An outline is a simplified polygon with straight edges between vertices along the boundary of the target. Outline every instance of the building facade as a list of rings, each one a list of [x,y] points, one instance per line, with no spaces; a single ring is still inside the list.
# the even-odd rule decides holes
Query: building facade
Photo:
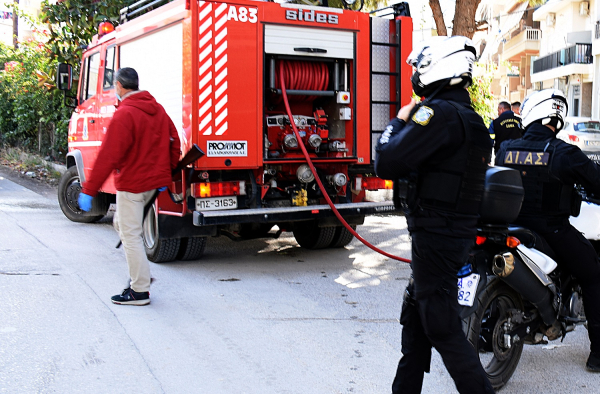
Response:
[[[556,88],[562,90],[567,96],[569,108],[569,116],[598,117],[598,113],[593,114],[594,100],[594,81],[594,60],[592,38],[597,14],[590,5],[595,6],[595,2],[568,0],[553,0],[540,7],[534,12],[533,19],[541,24],[542,36],[540,54],[532,63],[532,81],[535,85],[535,90],[550,88]]]
[[[6,5],[12,2],[8,1],[5,3],[0,2],[0,42],[9,45],[13,45],[13,8]],[[25,13],[30,16],[33,20],[37,20],[41,9],[41,0],[19,0],[19,8]],[[18,30],[19,40],[24,40],[33,36],[33,27],[23,18],[19,18],[18,23]]]

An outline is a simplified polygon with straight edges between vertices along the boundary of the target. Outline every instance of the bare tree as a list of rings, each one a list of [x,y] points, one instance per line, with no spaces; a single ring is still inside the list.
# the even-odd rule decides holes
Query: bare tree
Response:
[[[443,16],[443,13],[440,5],[439,0],[429,0],[429,2],[432,12],[434,20],[436,25],[437,33],[440,36],[447,36],[447,31]],[[459,0],[458,0],[457,5]]]
[[[467,37],[471,39],[476,32],[477,24],[475,20],[475,15],[481,0],[457,0],[456,2],[452,33],[454,35],[459,35]]]
[[[454,17],[452,29],[452,35],[460,35],[472,38],[479,24],[475,20],[475,14],[481,0],[456,0]],[[439,0],[429,0],[437,30],[438,36],[444,36],[448,35],[447,28],[443,16]]]
[[[455,10],[452,29],[452,35],[461,35],[472,39],[474,34],[482,26],[486,25],[488,21],[475,21],[476,12],[481,0],[456,0],[455,6]],[[439,0],[429,0],[438,35],[443,36],[448,35]],[[530,7],[537,7],[544,4],[547,0],[522,0],[519,2],[528,2]]]
[[[13,21],[13,44],[15,49],[18,49],[18,10],[19,0],[14,0],[15,7],[13,9],[13,13],[12,17]]]

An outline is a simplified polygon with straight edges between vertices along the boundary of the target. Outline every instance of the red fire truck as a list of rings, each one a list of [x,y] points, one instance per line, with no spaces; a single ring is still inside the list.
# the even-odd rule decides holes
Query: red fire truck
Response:
[[[370,202],[365,199],[366,191],[390,188],[391,184],[376,177],[373,170],[374,145],[387,123],[411,97],[410,67],[403,62],[412,47],[412,20],[406,3],[391,7],[386,18],[350,10],[293,4],[242,0],[185,1],[143,0],[121,11],[121,22],[115,30],[104,24],[83,55],[78,88],[68,134],[67,171],[59,185],[59,203],[66,217],[77,222],[94,222],[105,216],[116,194],[112,177],[106,181],[89,214],[80,210],[77,203],[81,182],[90,174],[117,103],[112,74],[121,67],[134,67],[140,76],[140,89],[147,90],[161,103],[178,128],[183,157],[195,143],[205,154],[177,173],[168,192],[161,193],[150,209],[144,223],[144,237],[148,258],[155,262],[196,259],[202,255],[208,237],[224,235],[236,240],[272,236],[275,224],[282,231],[292,231],[298,243],[305,248],[341,247],[352,241],[352,233],[333,215],[314,179],[318,176],[342,217],[353,227],[363,222],[365,215],[392,212],[392,202]],[[70,89],[72,67],[61,64],[57,73],[57,83],[62,90]],[[298,145],[305,144],[317,173],[313,174]],[[285,83],[292,117],[285,110],[281,82]],[[297,126],[298,134],[293,133],[291,121]]]

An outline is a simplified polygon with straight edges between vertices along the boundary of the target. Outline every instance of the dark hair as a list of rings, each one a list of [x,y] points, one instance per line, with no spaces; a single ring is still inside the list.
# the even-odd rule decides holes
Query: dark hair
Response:
[[[506,102],[507,101],[503,101],[499,103],[499,107],[501,107],[506,110],[510,110],[511,108],[511,107],[510,103]]]
[[[521,102],[517,101],[515,102],[514,102],[510,105],[513,106],[519,106],[519,107],[521,106]]]
[[[138,90],[139,83],[138,74],[133,68],[126,67],[118,70],[115,76],[115,81],[119,81],[124,89]]]

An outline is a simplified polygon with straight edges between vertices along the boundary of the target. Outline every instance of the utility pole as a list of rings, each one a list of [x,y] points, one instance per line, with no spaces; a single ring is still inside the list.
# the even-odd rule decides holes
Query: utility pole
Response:
[[[19,4],[19,0],[14,0],[15,7],[13,7],[13,13],[12,17],[13,21],[13,44],[15,49],[18,49],[18,16],[17,9]]]

